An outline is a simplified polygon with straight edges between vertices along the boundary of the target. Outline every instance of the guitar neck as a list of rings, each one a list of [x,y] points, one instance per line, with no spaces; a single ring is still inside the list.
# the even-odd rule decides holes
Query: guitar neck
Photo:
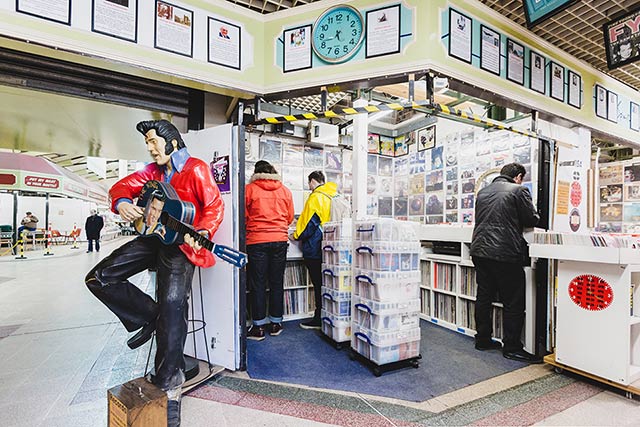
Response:
[[[188,234],[192,237],[203,247],[210,251],[212,251],[214,247],[214,243],[201,234],[169,215],[167,215],[165,225],[169,228],[181,234]]]

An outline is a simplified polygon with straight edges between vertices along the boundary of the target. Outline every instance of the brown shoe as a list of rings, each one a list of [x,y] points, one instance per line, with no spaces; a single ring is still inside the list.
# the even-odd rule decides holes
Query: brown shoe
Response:
[[[265,339],[265,327],[264,325],[258,326],[253,324],[247,332],[247,339],[256,340],[256,341],[260,341]]]
[[[282,324],[280,323],[271,323],[269,327],[269,334],[272,336],[276,336],[280,334],[283,330]]]

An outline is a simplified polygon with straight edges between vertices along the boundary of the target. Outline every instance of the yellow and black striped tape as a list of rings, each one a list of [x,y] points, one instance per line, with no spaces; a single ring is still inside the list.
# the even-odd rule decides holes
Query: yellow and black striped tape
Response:
[[[320,113],[306,113],[265,118],[250,124],[252,125],[275,124],[292,122],[300,120],[315,120],[323,118],[331,118],[366,113],[373,113],[393,110],[398,111],[406,109],[424,108],[431,110],[436,114],[450,115],[460,117],[488,127],[510,131],[522,135],[530,137],[537,137],[536,133],[525,130],[518,129],[498,121],[481,117],[475,114],[470,114],[462,110],[442,104],[432,103],[428,101],[420,101],[408,103],[395,103],[375,105],[371,105],[363,107],[358,107],[338,108]]]

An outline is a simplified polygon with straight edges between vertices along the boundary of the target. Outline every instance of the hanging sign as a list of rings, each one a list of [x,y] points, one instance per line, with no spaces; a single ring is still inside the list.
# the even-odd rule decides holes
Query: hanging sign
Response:
[[[640,59],[640,7],[630,13],[604,24],[603,29],[608,68],[613,69]]]

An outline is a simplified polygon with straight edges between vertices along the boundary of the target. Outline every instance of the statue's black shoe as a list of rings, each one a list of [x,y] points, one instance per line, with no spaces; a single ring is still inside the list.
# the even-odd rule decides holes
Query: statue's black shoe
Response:
[[[155,330],[156,324],[155,326],[155,321],[145,324],[137,333],[127,340],[127,344],[130,349],[135,349],[141,346],[151,339]]]

